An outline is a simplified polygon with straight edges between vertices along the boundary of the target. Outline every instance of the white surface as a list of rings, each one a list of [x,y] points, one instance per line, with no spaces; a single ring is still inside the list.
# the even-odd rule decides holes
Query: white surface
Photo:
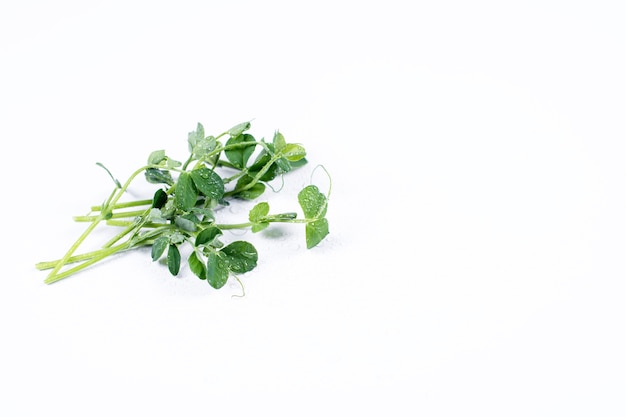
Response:
[[[308,5],[291,2],[176,2],[30,2],[0,5],[0,134],[5,144],[2,204],[4,259],[0,293],[0,414],[8,416],[315,415],[531,416],[624,416],[626,383],[624,319],[626,229],[624,186],[626,68],[624,15],[619,2],[411,2],[316,2]],[[94,162],[102,162],[123,179],[156,148],[181,156],[186,150],[186,134],[200,121],[213,133],[252,117],[255,135],[269,137],[275,129],[306,146],[312,165],[285,181],[294,190],[307,183],[314,164],[325,164],[334,181],[329,213],[331,235],[318,249],[305,251],[301,231],[285,227],[275,239],[260,239],[261,260],[257,269],[244,277],[246,296],[240,299],[236,283],[216,292],[187,272],[174,279],[146,253],[129,253],[50,287],[33,263],[60,256],[83,229],[70,219],[107,196],[111,183]],[[328,182],[318,171],[313,179],[323,189]]]

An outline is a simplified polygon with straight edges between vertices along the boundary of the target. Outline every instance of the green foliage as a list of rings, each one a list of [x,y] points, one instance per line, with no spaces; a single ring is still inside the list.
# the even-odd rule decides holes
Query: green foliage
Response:
[[[198,247],[203,246],[212,245],[216,238],[222,235],[222,231],[218,227],[214,226],[209,226],[196,235],[195,242],[195,246]]]
[[[298,196],[298,200],[303,211],[305,218],[312,221],[306,224],[305,228],[306,244],[309,249],[317,245],[328,235],[329,231],[328,221],[325,217],[327,209],[327,197],[319,191],[318,187],[314,185],[310,185],[301,190]]]
[[[189,255],[188,260],[188,264],[191,271],[199,278],[203,280],[207,279],[206,272],[206,267],[204,263],[200,259],[196,251],[194,251]]]
[[[224,184],[221,177],[214,171],[204,166],[193,170],[189,174],[197,190],[203,195],[211,199],[220,200],[224,194]]]
[[[37,268],[52,270],[44,282],[49,284],[65,278],[116,253],[147,246],[151,248],[152,261],[163,259],[171,275],[178,275],[183,270],[181,250],[185,245],[192,249],[186,260],[190,272],[216,289],[222,288],[232,275],[245,274],[256,268],[259,254],[252,243],[242,240],[227,242],[232,236],[224,231],[249,228],[254,233],[264,230],[274,223],[304,224],[307,249],[317,245],[330,233],[326,216],[330,189],[326,196],[313,184],[301,190],[297,198],[304,217],[300,218],[296,212],[271,213],[270,204],[265,201],[256,203],[249,212],[245,222],[223,224],[217,223],[219,208],[243,200],[255,200],[263,195],[272,181],[306,164],[306,150],[301,144],[288,142],[280,131],[275,132],[271,143],[256,139],[249,131],[251,122],[243,122],[216,136],[206,135],[203,125],[198,123],[195,130],[187,134],[189,154],[184,164],[168,156],[165,150],[156,150],[148,154],[147,165],[136,170],[123,185],[100,163],[115,183],[115,188],[106,201],[100,205],[92,207],[92,215],[75,217],[76,221],[89,222],[88,227],[60,260],[37,263]],[[119,231],[99,249],[78,255],[73,254],[93,230],[102,223]],[[159,184],[150,199],[120,202],[135,178],[141,174],[149,184]]]
[[[177,275],[180,269],[181,257],[180,253],[177,246],[173,244],[171,244],[168,249],[167,260],[168,269],[173,276]]]
[[[150,183],[157,184],[161,184],[161,183],[169,185],[173,185],[174,181],[170,172],[166,170],[155,168],[148,168],[145,170],[145,174],[146,180]]]
[[[159,209],[163,207],[166,203],[168,199],[167,193],[162,189],[157,189],[153,197],[152,203],[152,207],[155,208]]]
[[[235,168],[241,169],[245,168],[249,159],[255,150],[256,144],[254,137],[249,134],[242,134],[235,137],[232,137],[225,143],[228,148],[225,152],[227,158]]]
[[[161,236],[155,240],[152,246],[151,251],[152,260],[155,261],[159,259],[165,251],[169,244],[169,239],[165,236]]]
[[[207,258],[206,271],[207,281],[213,288],[218,289],[222,288],[227,282],[229,275],[229,271],[227,262],[224,256],[218,252],[214,251],[209,253]]]
[[[247,200],[254,200],[261,196],[265,192],[266,188],[265,183],[256,181],[254,177],[247,175],[243,175],[245,176],[240,177],[232,194],[242,199]]]
[[[258,254],[254,246],[248,242],[244,241],[236,241],[221,249],[221,252],[225,257],[227,261],[228,267],[232,272],[239,273],[243,273],[248,272],[255,268],[258,260]]]
[[[191,208],[195,206],[198,196],[198,192],[191,177],[190,173],[186,172],[181,172],[176,183],[175,195],[175,203],[177,208],[183,211],[188,212]]]

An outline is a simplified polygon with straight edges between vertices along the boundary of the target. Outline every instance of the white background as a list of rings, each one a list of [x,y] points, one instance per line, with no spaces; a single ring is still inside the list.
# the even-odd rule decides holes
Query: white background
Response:
[[[0,414],[8,416],[264,415],[517,416],[626,416],[625,302],[626,204],[625,193],[626,31],[620,1],[430,2],[321,1],[306,3],[270,0],[262,2],[20,1],[0,5],[0,135],[3,141],[2,234],[3,247],[0,298]],[[263,236],[252,236],[261,256],[257,269],[243,277],[245,296],[235,281],[216,292],[185,269],[175,279],[145,251],[126,254],[52,286],[42,284],[46,274],[33,268],[36,262],[60,257],[83,229],[70,218],[105,199],[111,188],[110,178],[94,164],[101,161],[122,180],[143,163],[152,149],[185,158],[187,133],[200,121],[209,133],[216,133],[253,118],[252,134],[268,138],[279,128],[289,141],[304,143],[311,164],[285,179],[285,190],[265,197],[296,211],[295,192],[312,181],[325,191],[329,180],[315,166],[322,163],[332,176],[329,237],[318,247],[307,252],[300,228],[280,227]]]

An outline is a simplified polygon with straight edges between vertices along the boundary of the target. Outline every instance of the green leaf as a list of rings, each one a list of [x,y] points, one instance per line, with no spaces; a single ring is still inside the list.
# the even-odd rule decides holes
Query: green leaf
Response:
[[[250,157],[253,153],[256,146],[255,144],[251,144],[239,145],[242,143],[255,141],[254,136],[247,134],[242,134],[231,138],[226,143],[226,147],[229,147],[224,152],[228,160],[237,168],[241,170],[245,168]]]
[[[159,259],[162,255],[167,247],[169,243],[169,239],[164,236],[160,236],[162,237],[157,238],[152,245],[151,252],[152,260],[155,261]]]
[[[178,231],[174,231],[169,237],[169,243],[175,245],[181,244],[185,242],[185,235],[181,233]]]
[[[247,169],[250,176],[254,177],[269,164],[273,157],[274,148],[274,144],[267,144],[269,151],[265,150],[261,151],[252,165]],[[259,180],[266,182],[270,181],[282,173],[287,172],[292,168],[286,159],[282,158],[285,163],[279,163],[277,164],[275,160],[262,175]],[[283,168],[287,168],[284,171]]]
[[[229,129],[227,132],[231,137],[235,137],[240,135],[251,127],[251,123],[249,122],[243,122]]]
[[[161,215],[161,217],[167,220],[172,220],[177,211],[175,205],[174,200],[172,199],[168,199],[168,200],[164,206],[160,209]]]
[[[155,193],[153,197],[152,207],[155,208],[159,209],[163,207],[167,201],[168,199],[167,193],[163,190],[162,189],[158,189]]]
[[[222,231],[218,227],[214,226],[209,226],[201,231],[196,237],[195,244],[196,247],[203,245],[208,245],[212,243],[216,237],[222,235]]]
[[[167,220],[163,215],[161,210],[156,208],[152,208],[149,212],[147,218],[148,221],[153,222],[151,223],[163,224],[167,223]]]
[[[263,230],[269,226],[269,223],[266,221],[262,221],[269,213],[270,208],[268,202],[261,202],[256,205],[250,210],[249,215],[249,220],[254,223],[251,228],[252,232],[256,233]]]
[[[291,162],[295,162],[300,160],[306,156],[305,148],[298,144],[288,144],[282,149],[281,153],[287,160]]]
[[[224,194],[224,184],[222,179],[219,174],[204,166],[197,169],[192,170],[189,174],[195,186],[200,193],[209,198],[217,200],[221,199]]]
[[[197,215],[202,216],[202,223],[211,223],[215,221],[215,216],[213,210],[209,209],[210,208],[199,207],[195,207],[191,209],[191,213],[193,213]]]
[[[196,130],[188,133],[188,138],[189,152],[193,152],[194,147],[196,146],[198,142],[205,138],[204,129],[202,124],[198,122]]]
[[[253,200],[257,198],[264,193],[266,188],[264,184],[261,183],[257,183],[252,187],[237,194],[237,196],[243,199],[248,200]]]
[[[198,139],[193,146],[191,151],[196,159],[201,159],[205,157],[215,150],[217,146],[217,142],[216,138],[212,136],[207,137],[202,139]]]
[[[179,176],[178,180],[176,184],[175,195],[175,201],[177,208],[178,208],[184,211],[188,211],[195,206],[197,199],[198,194],[193,182],[192,178],[188,172],[182,172]]]
[[[205,137],[205,133],[203,125],[201,123],[197,123],[197,127],[195,132],[194,132],[196,137],[199,139],[203,139]]]
[[[182,230],[190,232],[195,232],[197,229],[195,223],[191,220],[182,216],[176,216],[174,219],[175,224]]]
[[[215,289],[221,289],[226,283],[229,276],[229,272],[228,265],[224,256],[218,252],[213,251],[209,253],[207,259],[206,274],[208,283]]]
[[[220,252],[225,255],[229,266],[230,270],[236,273],[244,273],[253,269],[257,266],[258,255],[257,251],[251,243],[244,241],[236,241],[223,248]]]
[[[168,250],[167,259],[168,269],[172,275],[177,275],[180,269],[181,256],[179,251],[176,245],[171,244]]]
[[[294,168],[298,168],[307,164],[308,162],[306,158],[306,157],[303,158],[297,161],[291,161],[290,164],[292,169]]]
[[[276,152],[280,152],[286,145],[286,142],[284,136],[278,131],[276,131],[274,135],[273,142],[274,147]]]
[[[183,164],[179,161],[172,159],[168,157],[167,159],[167,163],[166,164],[167,168],[176,168],[182,165]]]
[[[188,137],[188,147],[190,152],[195,159],[202,159],[207,157],[218,145],[216,138],[212,136],[205,136],[205,132],[202,124],[198,123],[196,131],[189,132]]]
[[[203,280],[207,278],[206,273],[206,268],[204,264],[198,257],[197,252],[193,251],[188,258],[188,264],[191,271],[199,278]]]
[[[326,196],[320,192],[317,186],[313,185],[309,185],[300,191],[298,195],[298,201],[304,213],[305,218],[309,219],[322,218],[326,215],[327,201]]]
[[[174,181],[169,171],[155,168],[148,168],[145,173],[146,180],[150,183],[158,184],[162,183],[170,185],[174,185]]]
[[[201,223],[201,222],[197,216],[193,213],[193,208],[190,212],[180,215],[180,217],[190,221],[195,225],[197,225]]]
[[[283,157],[282,157],[275,161],[273,165],[276,169],[276,175],[289,172],[292,168],[292,166],[290,162],[287,158]]]
[[[322,219],[309,223],[307,223],[305,229],[305,233],[307,249],[310,249],[319,244],[329,233],[329,229],[328,222],[326,218],[320,218]]]
[[[260,202],[251,209],[249,213],[249,221],[254,222],[258,222],[262,219],[269,214],[270,207],[267,202]]]
[[[307,224],[305,228],[306,244],[307,249],[310,249],[315,246],[323,240],[328,234],[328,219],[321,219]]]
[[[158,150],[151,152],[151,153],[148,158],[148,165],[158,165],[162,162],[167,159],[165,152],[165,150]]]
[[[266,188],[264,183],[256,183],[251,187],[236,194],[238,197],[246,200],[253,200],[257,198],[264,193]],[[240,178],[237,182],[235,189],[239,189],[246,186],[253,181],[252,177],[246,175]]]

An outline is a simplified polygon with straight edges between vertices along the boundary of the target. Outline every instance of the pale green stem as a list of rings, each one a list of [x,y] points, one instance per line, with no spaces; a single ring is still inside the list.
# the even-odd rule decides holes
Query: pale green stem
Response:
[[[133,211],[130,211],[114,213],[110,215],[109,219],[115,219],[133,217],[142,216],[145,212],[145,210],[137,210]],[[74,216],[73,219],[77,222],[90,222],[95,220],[100,216]]]
[[[87,237],[106,216],[106,213],[100,213],[74,243],[51,271],[44,282],[49,283],[55,282],[72,274],[65,272],[58,278],[57,274]],[[130,185],[136,176],[147,169],[151,167],[151,164],[140,168],[133,173],[131,175],[123,186],[119,189],[114,190],[104,205],[105,211],[110,210],[110,207],[115,205]],[[72,270],[76,271],[74,267]]]
[[[98,254],[74,267],[53,275],[51,274],[43,281],[47,284],[51,284],[67,277],[78,272],[83,269],[119,251],[130,248],[133,245],[129,242],[125,242],[125,243],[112,247],[100,250]],[[62,259],[63,265],[68,264],[69,259]],[[60,261],[57,265],[62,265]],[[56,266],[53,270],[58,268]]]
[[[118,209],[134,207],[148,205],[152,204],[153,201],[151,199],[148,199],[144,200],[140,200],[132,201],[128,202],[118,203],[109,207],[112,210],[116,210]],[[92,212],[98,212],[100,211],[102,207],[100,206],[92,206],[91,209]]]

